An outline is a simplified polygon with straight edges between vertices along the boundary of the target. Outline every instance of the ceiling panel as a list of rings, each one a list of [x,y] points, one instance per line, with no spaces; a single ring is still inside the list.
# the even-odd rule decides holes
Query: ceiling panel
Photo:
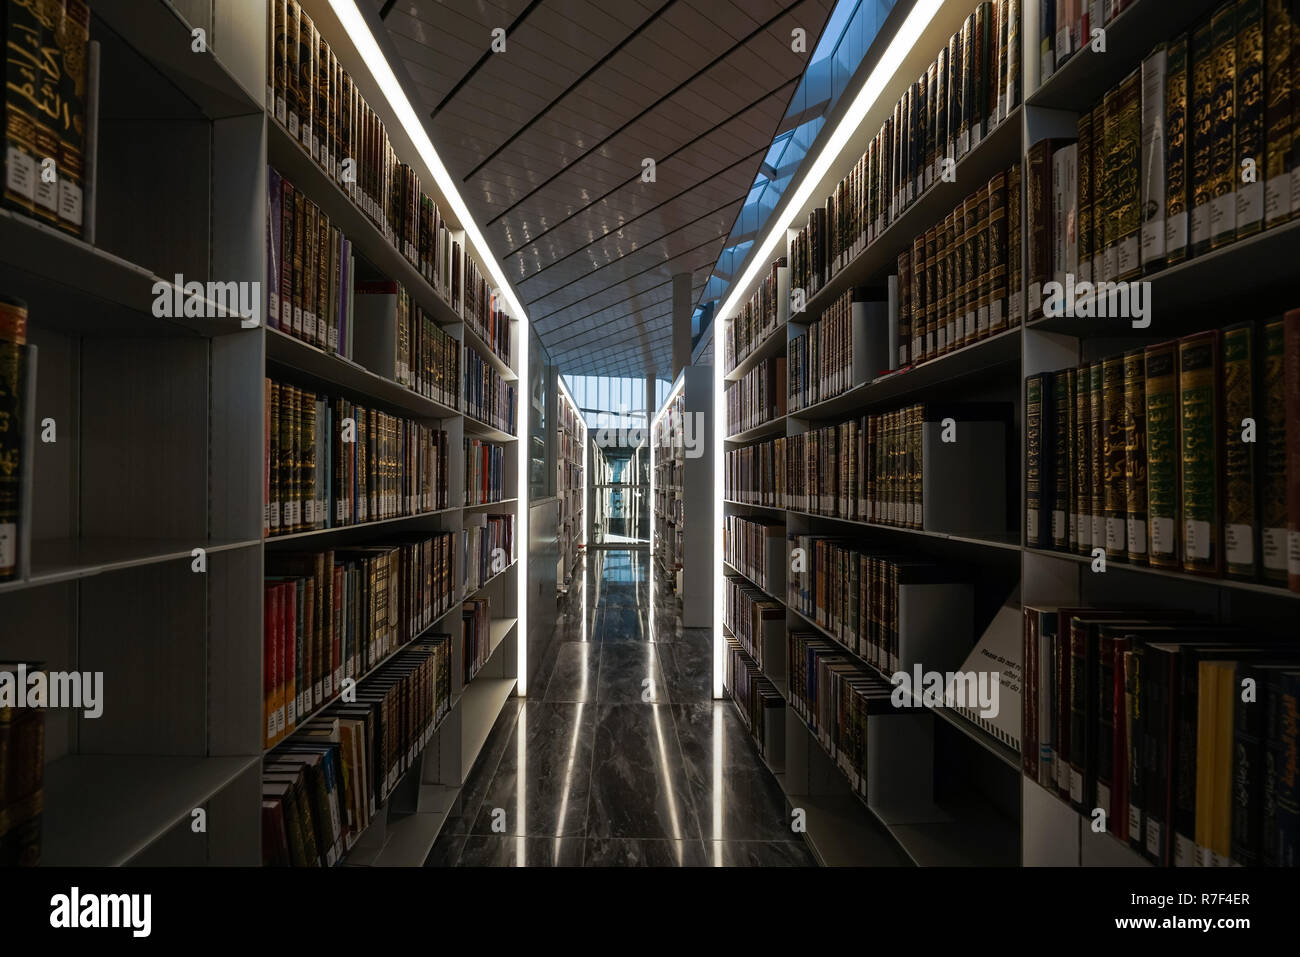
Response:
[[[671,375],[672,275],[691,273],[694,303],[699,298],[803,72],[806,56],[789,50],[792,28],[805,28],[811,49],[835,0],[398,0],[383,19],[404,66],[413,101],[423,110],[431,137],[525,306],[543,342],[567,374]],[[490,53],[491,30],[507,29],[506,52]],[[655,159],[655,181],[642,181],[642,160]],[[386,0],[369,0],[381,11]]]

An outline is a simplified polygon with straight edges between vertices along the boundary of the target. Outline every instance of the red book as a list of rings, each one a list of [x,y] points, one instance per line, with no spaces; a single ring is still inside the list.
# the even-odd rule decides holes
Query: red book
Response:
[[[282,699],[281,677],[277,652],[278,626],[280,615],[280,604],[277,586],[267,585],[264,590],[264,731],[264,744],[268,747],[275,743],[278,736],[278,726],[277,710]]]

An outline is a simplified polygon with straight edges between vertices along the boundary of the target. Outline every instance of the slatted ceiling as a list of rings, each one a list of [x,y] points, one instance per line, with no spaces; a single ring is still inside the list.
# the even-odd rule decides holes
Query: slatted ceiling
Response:
[[[804,27],[812,47],[835,0],[399,0],[384,22],[405,68],[413,102],[425,112],[431,137],[524,304],[541,339],[566,372],[641,376],[652,370],[668,376],[671,359],[671,276],[691,272],[698,302],[807,61],[789,49],[791,28]],[[495,27],[509,28],[506,53],[486,55]],[[656,159],[656,182],[640,181],[643,158]]]

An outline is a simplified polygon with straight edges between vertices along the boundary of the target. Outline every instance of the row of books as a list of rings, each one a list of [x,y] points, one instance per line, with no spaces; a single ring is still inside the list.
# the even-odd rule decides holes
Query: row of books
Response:
[[[1186,613],[1032,605],[1024,608],[1024,656],[1027,692],[1022,698],[1023,773],[1092,818],[1097,807],[1105,812],[1106,830],[1156,864],[1183,866],[1300,866],[1300,785],[1294,772],[1300,745],[1296,717],[1300,702],[1300,658],[1292,643],[1199,621]]]
[[[6,81],[3,101],[4,205],[80,238],[84,229],[85,153],[87,131],[88,47],[90,36],[90,10],[85,0],[59,0],[55,2],[7,2],[0,6],[0,36],[5,37],[4,66]]]
[[[490,599],[486,597],[477,597],[465,601],[462,606],[462,648],[463,684],[469,684],[492,655]]]
[[[266,758],[263,767],[262,813],[263,862],[265,866],[323,867],[336,865],[367,828],[405,772],[414,767],[451,705],[451,649],[449,635],[420,638],[357,689],[355,702],[337,702],[306,724],[300,733]]]
[[[1300,309],[1259,325],[1249,322],[1131,350],[1080,367],[1029,377],[1026,387],[1026,539],[1029,546],[1087,553],[1103,547],[1109,560],[1268,583],[1300,590],[1295,544],[1300,538],[1300,467],[1296,463],[1295,423],[1300,422]]]
[[[356,283],[354,287],[356,342],[348,341],[351,352],[348,356],[378,374],[453,409],[460,407],[460,374],[462,343],[451,335],[417,305],[405,287],[391,280],[370,280]]]
[[[466,348],[465,353],[464,390],[464,409],[466,414],[478,421],[513,435],[516,431],[517,411],[517,388],[508,382],[489,361],[480,356],[474,349]]]
[[[1133,4],[1136,0],[1045,0],[1039,4],[1039,29],[1035,47],[1039,52],[1040,82],[1045,81],[1070,58],[1092,42],[1092,30],[1106,26],[1122,11]]]
[[[418,175],[411,167],[398,161],[381,118],[367,103],[328,43],[296,0],[270,0],[268,18],[268,111],[376,225],[387,240],[421,271],[445,301],[460,303],[462,249],[436,204],[421,189]]]
[[[914,239],[910,248],[902,251],[897,259],[900,366],[928,361],[1021,323],[1023,279],[1020,267],[1021,227],[1021,166],[1017,162],[1004,171],[997,172],[984,186],[964,199],[944,219]]]
[[[981,2],[925,71],[907,90],[851,172],[840,182],[824,206],[811,211],[808,223],[790,243],[791,286],[811,295],[864,250],[921,195],[943,177],[945,163],[960,160],[1013,111],[1021,102],[1020,30],[1021,0]]]
[[[799,715],[846,777],[855,792],[862,797],[867,797],[868,743],[867,717],[890,709],[890,686],[855,663],[841,647],[817,633],[792,631],[788,635],[789,689],[791,707]]]
[[[501,501],[505,496],[505,448],[501,445],[466,436],[464,440],[465,458],[464,472],[465,506],[475,506]]]
[[[1288,4],[1263,0],[1228,0],[1186,34],[1160,44],[1093,109],[1080,116],[1077,139],[1043,140],[1031,147],[1025,167],[1029,196],[1042,198],[1028,205],[1028,272],[1030,317],[1043,312],[1043,286],[1050,280],[1097,283],[1131,280],[1291,220],[1300,208],[1300,161],[1291,143],[1300,113],[1300,99],[1292,91],[1300,32]]]
[[[471,513],[466,515],[461,561],[462,577],[462,595],[471,595],[485,583],[513,564],[516,558],[515,515]]]
[[[345,679],[357,680],[433,624],[452,605],[457,593],[453,565],[457,533],[437,533],[398,543],[307,553],[267,552],[264,606],[264,711],[267,748],[292,734],[303,718],[340,695]]]
[[[765,638],[773,628],[784,632],[784,606],[753,585],[747,579],[736,575],[726,575],[724,579],[724,624],[743,649],[756,663],[760,670],[764,665]]]
[[[727,324],[723,343],[724,371],[729,373],[774,333],[788,312],[788,271],[785,258],[781,257],[770,265],[763,282]]]
[[[785,557],[783,553],[784,524],[757,521],[734,515],[725,515],[723,526],[723,545],[724,561],[762,589],[770,594],[780,586],[781,575],[777,574]]]
[[[45,714],[44,709],[0,704],[0,867],[21,866],[37,866],[40,861],[43,827],[45,746]],[[20,695],[26,695],[27,688],[17,684],[24,665],[27,674],[43,671],[44,664],[35,662],[0,662],[0,673],[6,682],[18,687]]]
[[[497,296],[436,204],[423,190],[416,169],[398,159],[383,122],[362,96],[328,43],[296,0],[271,0],[269,16],[267,108],[366,215],[386,238],[508,365],[513,357],[512,323]]]
[[[884,673],[893,673],[900,669],[900,610],[902,587],[918,584],[962,583],[966,575],[961,569],[889,553],[872,554],[859,548],[857,543],[843,538],[791,533],[787,537],[791,570],[787,578],[787,600],[790,606],[821,626],[844,647]]]
[[[787,408],[786,358],[782,356],[773,356],[758,364],[740,379],[727,387],[726,396],[727,434],[732,435],[784,416]]]
[[[852,288],[845,290],[818,318],[808,323],[804,331],[789,338],[787,345],[787,404],[790,411],[795,412],[840,394],[860,384],[854,381],[854,348],[861,345],[854,340],[854,305],[865,294],[860,289]]]
[[[685,425],[685,399],[684,390],[671,398],[662,413],[653,424],[651,439],[655,447],[653,484],[654,498],[652,504],[654,511],[653,538],[651,546],[655,558],[669,571],[678,571],[682,566],[684,539],[684,510],[683,485],[685,473],[685,448],[683,440]],[[667,580],[670,588],[676,585],[676,575],[670,575]]]
[[[357,524],[449,508],[447,485],[449,470],[447,432],[416,422],[267,378],[265,384],[264,494],[266,503],[263,528],[270,535]]]
[[[586,482],[585,465],[585,449],[587,441],[587,427],[579,411],[566,392],[561,391],[558,396],[558,411],[557,476],[559,556],[557,566],[557,585],[561,591],[565,590],[578,564],[578,552],[582,542],[585,517],[583,513]]]
[[[760,665],[735,639],[728,637],[726,643],[726,654],[724,660],[724,689],[736,705],[742,723],[754,741],[759,753],[771,768],[779,770],[784,766],[785,722],[785,699],[774,683],[763,673]]]
[[[0,582],[12,580],[19,575],[22,545],[20,531],[24,516],[32,507],[23,498],[23,474],[30,464],[23,461],[34,421],[34,411],[30,406],[29,396],[34,397],[35,347],[27,343],[28,311],[26,301],[0,294],[0,422],[3,426],[0,430]]]

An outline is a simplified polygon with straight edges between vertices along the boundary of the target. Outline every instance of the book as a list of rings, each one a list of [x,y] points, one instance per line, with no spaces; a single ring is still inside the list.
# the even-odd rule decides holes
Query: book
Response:
[[[34,378],[31,349],[27,345],[28,309],[25,300],[0,295],[0,583],[18,578],[24,560],[22,528],[26,521],[25,512],[32,506],[24,500],[23,479],[32,464],[25,460],[30,453],[28,446],[34,411],[28,407],[33,389],[29,389],[29,381]]]
[[[1223,462],[1223,545],[1226,577],[1255,580],[1258,572],[1256,543],[1258,536],[1256,505],[1257,479],[1255,429],[1255,368],[1257,362],[1253,323],[1242,323],[1223,329],[1222,341],[1224,457]]]
[[[1189,112],[1189,80],[1190,76],[1189,37],[1182,34],[1169,44],[1166,61],[1166,76],[1164,92],[1165,173],[1164,246],[1166,263],[1171,265],[1185,259],[1188,253],[1189,231],[1189,134],[1191,119]]]
[[[1145,347],[1145,400],[1147,455],[1146,487],[1148,560],[1153,567],[1181,568],[1180,531],[1180,507],[1181,447],[1179,431],[1181,422],[1178,381],[1178,352],[1176,340]]]
[[[1219,468],[1222,431],[1219,401],[1222,390],[1219,336],[1218,330],[1211,330],[1179,340],[1179,375],[1182,464],[1181,476],[1183,520],[1183,571],[1218,575],[1222,566],[1222,545],[1220,531],[1222,497]]]
[[[1263,229],[1265,206],[1264,185],[1268,167],[1265,122],[1265,45],[1264,0],[1237,0],[1235,7],[1235,59],[1237,72],[1235,98],[1235,133],[1236,167],[1233,172],[1236,189],[1234,238],[1239,240]],[[1250,161],[1248,170],[1241,167],[1246,160]]]
[[[1146,565],[1148,550],[1147,534],[1148,520],[1147,490],[1148,486],[1147,457],[1148,453],[1145,374],[1145,351],[1139,347],[1123,354],[1123,425],[1125,452],[1124,479],[1126,518],[1125,538],[1127,562]]]
[[[1120,281],[1130,280],[1140,274],[1142,267],[1140,249],[1142,215],[1141,158],[1142,148],[1141,69],[1136,69],[1123,80],[1115,90],[1114,109],[1108,108],[1106,119],[1106,150],[1105,169],[1108,182],[1108,217],[1107,236],[1108,248],[1114,248],[1115,265],[1113,270],[1107,267],[1107,278]]]
[[[1143,272],[1150,272],[1163,267],[1165,255],[1165,203],[1167,198],[1165,125],[1166,117],[1165,91],[1168,85],[1168,50],[1162,42],[1141,63],[1141,194],[1140,259]]]
[[[59,143],[57,173],[57,211],[59,228],[75,236],[82,236],[84,221],[84,193],[87,96],[87,64],[90,33],[90,10],[85,0],[62,0],[63,16],[59,19],[56,35],[59,56],[62,62],[58,95],[62,107],[59,111]]]
[[[1234,240],[1236,231],[1236,194],[1241,156],[1238,151],[1237,134],[1237,61],[1237,20],[1235,3],[1225,3],[1215,10],[1212,20],[1211,36],[1214,79],[1212,94],[1212,152],[1210,178],[1210,248],[1217,248]]]
[[[1102,458],[1104,469],[1103,504],[1104,524],[1104,545],[1108,561],[1125,560],[1127,556],[1127,539],[1128,515],[1126,470],[1127,462],[1125,365],[1123,356],[1112,356],[1102,361],[1101,391],[1102,409],[1101,427],[1102,435]]]
[[[1283,369],[1286,433],[1285,459],[1286,473],[1287,556],[1288,586],[1293,591],[1300,591],[1300,429],[1293,424],[1300,421],[1300,310],[1290,310],[1283,316]]]
[[[1259,500],[1259,516],[1262,577],[1266,583],[1284,587],[1288,584],[1288,411],[1285,372],[1286,341],[1284,320],[1278,318],[1265,322],[1263,329],[1260,399],[1261,403],[1257,460],[1262,472]]]
[[[1008,327],[1017,327],[1024,318],[1025,293],[1022,263],[1023,253],[1023,229],[1022,225],[1023,191],[1021,165],[1015,162],[1007,171],[1007,214],[1008,230],[1007,253],[1008,291]]]
[[[1292,210],[1291,170],[1293,145],[1292,124],[1293,94],[1293,32],[1296,28],[1288,0],[1265,0],[1265,37],[1264,116],[1266,160],[1264,166],[1265,204],[1265,226],[1272,227],[1289,220]]]
[[[1211,206],[1214,184],[1214,120],[1215,65],[1212,21],[1208,18],[1198,24],[1191,34],[1189,48],[1189,78],[1190,129],[1189,160],[1190,232],[1188,255],[1199,255],[1209,250],[1211,243]]]
[[[1094,149],[1093,144],[1092,113],[1086,112],[1080,115],[1078,121],[1078,148],[1077,152],[1078,168],[1076,205],[1078,219],[1076,253],[1078,282],[1091,281],[1094,246],[1093,212],[1094,175],[1101,176],[1101,170],[1094,171],[1092,163]]]
[[[1053,473],[1056,455],[1049,453],[1044,444],[1045,424],[1055,422],[1054,400],[1055,396],[1054,378],[1051,373],[1043,373],[1026,379],[1026,430],[1025,447],[1026,469],[1026,543],[1032,547],[1051,548],[1052,540],[1051,504],[1047,491],[1055,489],[1055,477]]]

